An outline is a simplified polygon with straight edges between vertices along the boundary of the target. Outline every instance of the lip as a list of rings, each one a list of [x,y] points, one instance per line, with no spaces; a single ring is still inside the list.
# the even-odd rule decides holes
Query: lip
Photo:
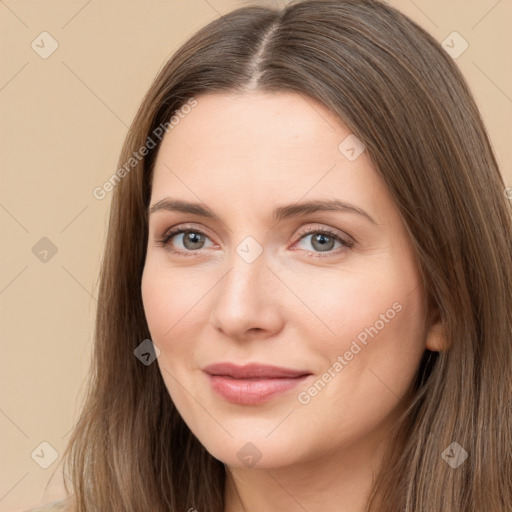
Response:
[[[272,398],[289,390],[303,382],[312,373],[306,370],[300,370],[255,363],[239,366],[232,363],[224,362],[206,366],[203,370],[207,375],[213,390],[230,402],[243,405],[254,405],[266,402]]]
[[[262,379],[289,378],[294,378],[311,374],[308,370],[300,370],[256,363],[252,363],[241,366],[228,362],[222,362],[207,366],[202,370],[211,375],[231,377],[235,379],[249,379],[253,378]]]

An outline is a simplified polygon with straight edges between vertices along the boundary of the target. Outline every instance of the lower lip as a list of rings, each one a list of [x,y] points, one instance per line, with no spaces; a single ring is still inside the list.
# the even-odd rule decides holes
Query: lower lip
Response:
[[[214,390],[228,401],[232,403],[246,405],[254,405],[266,402],[272,398],[289,390],[303,382],[309,375],[293,378],[244,379],[236,379],[224,376],[207,375]]]

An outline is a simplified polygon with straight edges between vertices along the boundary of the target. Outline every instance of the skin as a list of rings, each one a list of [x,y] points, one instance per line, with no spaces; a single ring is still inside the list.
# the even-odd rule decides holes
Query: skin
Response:
[[[208,206],[219,217],[219,221],[189,213],[159,209],[150,214],[147,254],[142,281],[143,302],[152,340],[161,351],[157,361],[168,391],[187,425],[209,452],[227,466],[226,512],[276,510],[317,512],[328,510],[363,512],[373,476],[380,465],[391,427],[403,409],[424,349],[440,350],[442,343],[441,327],[428,321],[420,272],[410,238],[382,178],[377,174],[366,151],[352,162],[337,148],[352,132],[318,101],[293,92],[253,93],[209,93],[197,97],[198,103],[163,139],[155,164],[150,205],[171,197]],[[202,367],[222,360],[243,364],[257,362],[310,371],[314,374],[299,386],[258,405],[231,404],[213,391]],[[274,222],[271,213],[276,206],[318,199],[339,199],[365,210],[377,223],[351,212],[321,211]],[[186,246],[182,234],[175,235],[165,247],[157,241],[171,228],[185,225],[207,235]],[[359,334],[379,320],[385,325],[348,361],[345,355]],[[237,247],[250,235],[264,251],[250,264],[236,253]],[[250,441],[262,455],[253,467],[243,463],[236,454]],[[323,228],[354,242],[352,249],[328,238],[325,246],[314,241]],[[331,380],[313,397],[307,391],[330,369]],[[395,303],[402,307],[391,319],[381,320]],[[340,355],[346,363],[341,371],[332,370]],[[297,400],[300,392],[311,398],[307,404]],[[305,227],[314,234],[300,235],[299,230]],[[189,255],[172,254],[170,247]]]

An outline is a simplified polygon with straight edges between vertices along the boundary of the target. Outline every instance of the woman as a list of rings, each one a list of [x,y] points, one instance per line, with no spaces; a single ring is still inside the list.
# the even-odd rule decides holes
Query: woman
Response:
[[[280,9],[253,7],[239,9],[209,24],[184,44],[161,71],[144,99],[125,142],[116,179],[101,279],[90,392],[65,456],[70,510],[249,512],[259,510],[325,510],[397,512],[468,511],[504,512],[512,504],[511,403],[512,357],[512,227],[510,203],[486,131],[464,78],[438,43],[415,23],[385,3],[372,0],[304,0]]]

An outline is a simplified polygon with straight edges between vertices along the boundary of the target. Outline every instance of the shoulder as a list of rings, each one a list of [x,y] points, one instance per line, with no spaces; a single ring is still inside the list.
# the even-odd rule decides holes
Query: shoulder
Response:
[[[39,506],[38,507],[23,511],[24,512],[68,512],[69,510],[67,500],[61,500]]]

